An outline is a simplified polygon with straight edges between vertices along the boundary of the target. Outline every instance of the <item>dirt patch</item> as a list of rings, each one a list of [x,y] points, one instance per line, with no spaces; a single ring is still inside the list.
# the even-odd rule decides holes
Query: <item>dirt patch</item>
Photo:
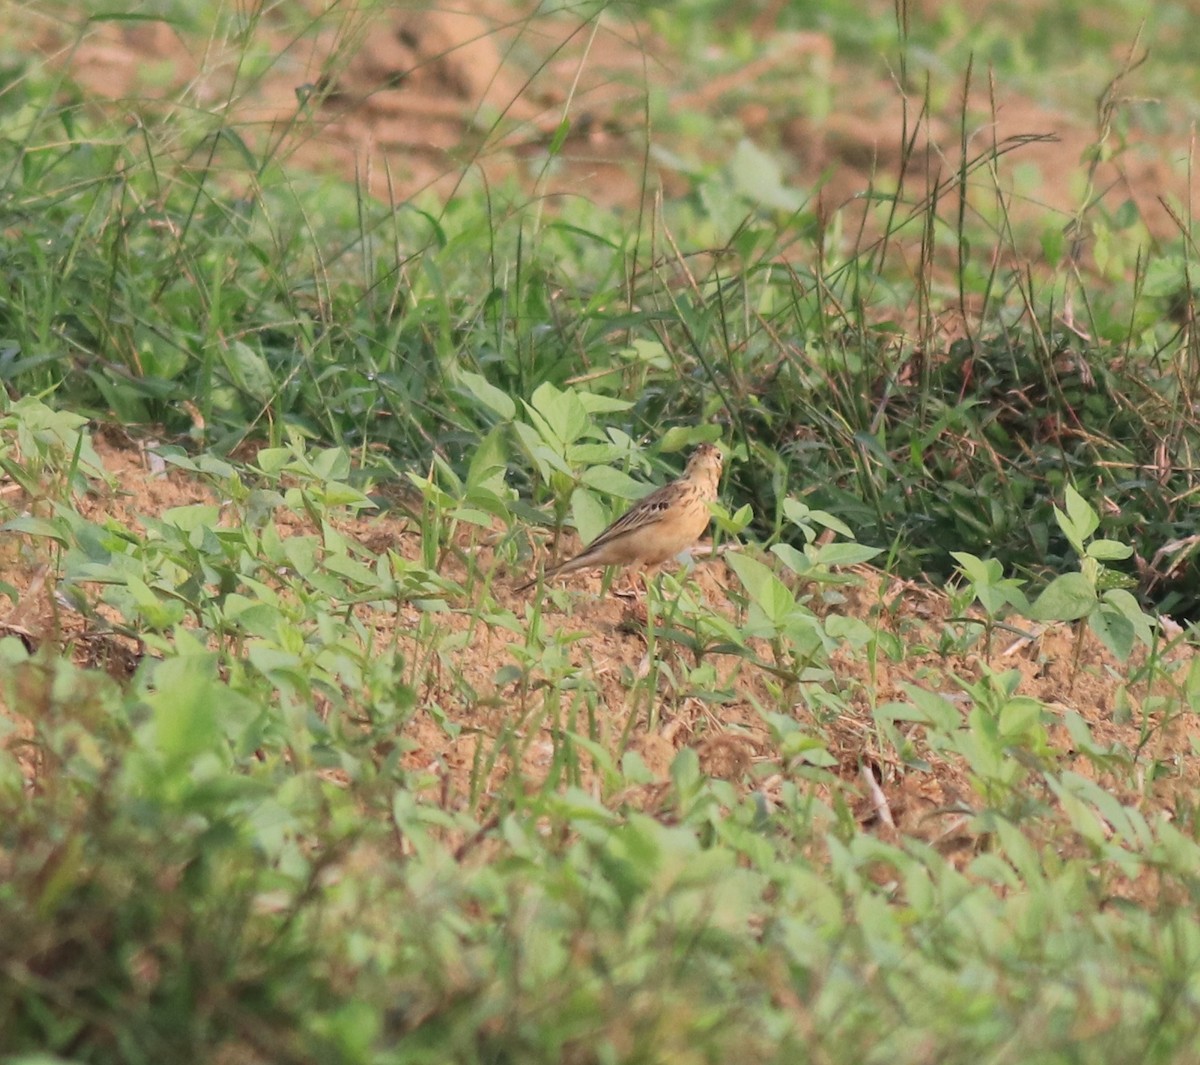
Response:
[[[511,3],[490,0],[470,12],[391,11],[309,35],[268,19],[256,26],[257,42],[275,58],[251,79],[237,62],[237,47],[181,35],[165,23],[96,22],[72,36],[61,19],[10,26],[92,92],[138,111],[172,110],[171,95],[182,91],[201,106],[221,106],[259,151],[273,145],[293,165],[337,171],[384,201],[400,202],[429,189],[444,197],[476,171],[493,183],[511,177],[550,197],[579,194],[600,205],[634,208],[663,189],[669,197],[688,188],[688,177],[646,148],[644,121],[647,94],[666,95],[672,115],[704,114],[716,122],[733,116],[752,139],[783,153],[794,188],[818,187],[822,214],[848,208],[847,230],[864,223],[868,240],[878,221],[864,190],[903,188],[909,203],[920,204],[936,187],[947,217],[953,216],[964,124],[967,160],[999,151],[1005,156],[998,189],[983,166],[972,178],[971,210],[993,215],[1001,199],[1015,227],[1035,222],[1026,251],[1038,255],[1037,236],[1048,223],[1066,225],[1087,206],[1113,211],[1130,199],[1154,240],[1178,236],[1180,219],[1200,214],[1200,191],[1191,187],[1186,167],[1189,146],[1176,131],[1140,132],[1128,144],[1112,109],[1070,114],[1008,92],[997,96],[979,75],[966,103],[953,97],[932,113],[885,76],[863,79],[861,68],[840,63],[832,40],[820,33],[784,33],[760,24],[762,55],[723,76],[701,79],[643,23],[606,19],[595,25],[563,16],[529,16]],[[656,134],[655,141],[702,160],[707,146],[682,134]],[[806,106],[806,86],[820,85],[833,106]],[[1128,98],[1115,90],[1107,101],[1117,107]]]
[[[908,700],[907,686],[939,693],[952,704],[969,707],[958,680],[983,686],[987,675],[1017,670],[1020,693],[1044,702],[1057,717],[1046,726],[1060,767],[1093,780],[1127,805],[1168,815],[1200,785],[1200,761],[1194,753],[1200,733],[1187,706],[1184,679],[1192,652],[1180,647],[1140,683],[1145,656],[1120,664],[1087,632],[1081,640],[1072,626],[1031,627],[1028,635],[998,633],[989,648],[962,638],[979,627],[952,618],[950,599],[938,591],[861,567],[855,583],[823,598],[819,588],[805,589],[818,612],[858,619],[906,650],[901,659],[839,651],[832,656],[829,683],[809,688],[782,680],[767,645],[754,647],[766,668],[732,655],[711,654],[713,699],[676,680],[701,664],[699,654],[659,633],[650,655],[645,602],[602,595],[600,574],[577,574],[558,582],[567,594],[541,603],[540,625],[548,635],[567,633],[570,660],[591,687],[592,739],[613,755],[635,750],[656,780],[623,793],[623,800],[654,810],[665,793],[670,765],[681,748],[694,748],[706,773],[759,793],[768,804],[797,777],[802,761],[781,761],[768,716],[779,711],[826,744],[838,784],[818,784],[813,794],[832,806],[846,804],[862,824],[889,836],[898,831],[930,842],[960,863],[973,858],[980,839],[965,829],[980,793],[963,757],[928,748],[922,726],[897,720],[889,741],[874,708]],[[544,781],[563,727],[586,731],[585,717],[548,716],[539,674],[502,670],[518,662],[538,592],[515,595],[510,589],[525,574],[510,574],[494,555],[494,538],[478,530],[461,538],[444,563],[444,575],[462,579],[464,554],[473,553],[488,582],[435,619],[443,641],[454,645],[454,670],[439,668],[427,645],[414,636],[424,617],[416,602],[391,613],[359,605],[355,620],[372,634],[374,652],[426,664],[411,674],[418,708],[394,739],[403,746],[403,764],[437,802],[485,814],[500,784],[515,772],[532,788]],[[21,597],[0,623],[38,646],[47,642],[90,667],[100,666],[123,683],[145,652],[137,641],[104,628],[104,608],[82,613],[65,608],[55,594],[54,564],[42,542],[8,537],[4,577]],[[178,470],[160,469],[140,447],[111,438],[97,441],[97,451],[118,488],[97,490],[79,505],[92,523],[132,529],[174,506],[216,502],[208,488]],[[412,519],[392,513],[340,521],[337,530],[372,551],[389,549],[414,562],[421,558],[420,530]],[[742,621],[735,581],[719,557],[698,564],[691,592],[735,623]],[[1110,751],[1113,771],[1076,748],[1069,726],[1072,717],[1087,724],[1093,745]],[[276,523],[281,535],[316,535],[319,530],[304,518],[287,512]],[[6,744],[30,739],[26,707],[4,708],[17,727]],[[581,767],[583,787],[601,787],[598,766],[586,760]],[[509,610],[514,624],[480,625],[480,616]],[[1144,787],[1131,789],[1133,762],[1146,766]],[[37,773],[35,751],[24,762],[32,782]],[[818,698],[829,690],[841,695],[836,704]]]

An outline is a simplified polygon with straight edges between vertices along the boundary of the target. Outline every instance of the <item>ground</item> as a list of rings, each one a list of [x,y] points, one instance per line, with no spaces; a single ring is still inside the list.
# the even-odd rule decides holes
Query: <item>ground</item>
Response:
[[[561,16],[528,17],[510,0],[487,0],[468,13],[436,10],[388,11],[346,33],[324,33],[314,43],[270,22],[256,30],[278,50],[261,73],[237,83],[221,47],[182,36],[166,23],[94,23],[72,48],[71,26],[55,19],[13,28],[68,64],[82,85],[106,98],[147,107],[167,87],[189,86],[200,103],[233,99],[231,111],[267,144],[283,138],[291,164],[351,176],[381,200],[399,202],[428,189],[446,197],[476,168],[494,182],[510,174],[552,196],[584,194],[594,203],[629,209],[661,188],[668,195],[686,188],[686,177],[655,156],[645,157],[642,129],[646,93],[670,90],[672,115],[731,116],[750,137],[782,152],[798,188],[820,181],[820,202],[826,214],[855,204],[871,180],[886,187],[902,170],[901,131],[906,130],[916,149],[904,169],[911,198],[957,173],[964,125],[968,161],[999,145],[1021,176],[1006,180],[1009,211],[1068,224],[1084,207],[1133,200],[1153,239],[1178,235],[1180,219],[1200,215],[1200,193],[1190,181],[1173,119],[1161,133],[1139,128],[1134,150],[1116,150],[1121,133],[1113,108],[1133,100],[1118,75],[1098,101],[1073,99],[1071,109],[1006,91],[1000,96],[984,71],[976,71],[964,95],[924,106],[919,84],[901,93],[893,72],[863,79],[861,64],[838,64],[833,40],[821,33],[774,33],[764,13],[762,57],[715,78],[698,77],[647,27],[606,18],[593,27]],[[546,150],[566,114],[572,120],[566,142],[549,165]],[[1111,57],[1117,75],[1138,52]],[[320,108],[307,107],[308,92],[326,92]],[[1062,176],[1088,174],[1088,189]],[[812,103],[813,82],[824,95]]]
[[[291,142],[291,166],[333,169],[354,176],[379,198],[400,200],[425,189],[446,196],[462,178],[464,160],[475,156],[491,178],[538,176],[572,86],[573,133],[559,162],[541,175],[545,191],[582,189],[597,203],[632,209],[646,191],[625,128],[636,125],[644,84],[671,85],[671,64],[652,61],[654,39],[606,29],[592,41],[562,20],[514,21],[506,7],[490,2],[479,15],[394,13],[358,39],[291,47],[239,102],[240,113],[266,133],[297,120],[297,85],[326,86],[330,95]],[[859,715],[820,721],[840,779],[860,821],[922,837],[955,857],[970,789],[961,763],[928,752],[929,771],[914,772],[881,745],[871,707],[906,698],[903,684],[939,690],[950,676],[979,678],[986,667],[1020,670],[1022,692],[1086,720],[1097,740],[1132,752],[1152,744],[1155,761],[1174,770],[1135,795],[1115,779],[1101,780],[1125,802],[1169,810],[1197,785],[1196,728],[1187,714],[1164,721],[1140,713],[1160,693],[1136,685],[1138,662],[1118,663],[1092,636],[1069,625],[1027,626],[1030,635],[998,634],[989,652],[947,646],[946,633],[962,631],[946,592],[862,568],[840,602],[813,600],[817,611],[832,609],[902,635],[907,646],[927,649],[896,662],[846,654],[834,657],[835,685],[854,696]],[[605,738],[613,741],[631,726],[631,746],[661,782],[680,747],[694,747],[706,772],[738,782],[773,747],[758,708],[779,696],[770,674],[722,662],[735,698],[720,704],[664,696],[651,729],[646,707],[628,705],[629,679],[645,668],[646,642],[637,606],[602,592],[600,575],[579,574],[565,581],[567,607],[545,604],[548,625],[579,628],[578,661],[589,663],[603,694]],[[901,100],[888,83],[836,86],[837,107],[818,120],[794,112],[780,118],[745,91],[800,63],[836,72],[832,42],[817,33],[778,39],[762,61],[703,86],[680,90],[675,107],[713,110],[734,106],[749,135],[782,145],[795,161],[797,182],[829,172],[821,193],[831,210],[852,201],[871,176],[895,174]],[[197,96],[220,100],[228,88],[211,69],[168,24],[117,21],[98,25],[67,55],[61,23],[38,26],[40,48],[60,55],[83,84],[114,99],[145,96],[150,77],[172,85],[197,80]],[[443,792],[465,796],[480,733],[494,732],[513,710],[514,691],[494,688],[497,661],[513,634],[499,627],[460,649],[462,670],[480,696],[468,705],[458,688],[440,690],[435,674],[421,678],[420,699],[438,703],[449,722],[419,713],[410,726],[408,764],[429,774]],[[51,558],[12,544],[4,550],[4,576],[21,597],[0,623],[36,645],[53,638],[77,658],[127,678],[142,650],[131,641],[104,638],[55,603]],[[1078,205],[1077,192],[1044,177],[1077,169],[1084,150],[1098,139],[1095,124],[1031,101],[1008,98],[976,132],[984,142],[1047,133],[1018,150],[1044,178],[1019,203],[1069,219]],[[132,524],[172,506],[209,499],[207,490],[183,473],[157,468],[137,442],[101,434],[98,451],[120,488],[97,488],[84,507],[88,518]],[[1150,150],[1107,159],[1096,171],[1093,184],[1112,198],[1133,198],[1154,235],[1177,231],[1168,203],[1187,204],[1187,182],[1159,153]],[[361,543],[418,558],[420,533],[408,517],[387,513],[342,521],[341,530]],[[951,117],[932,116],[918,142],[933,171],[953,174],[955,159],[935,145],[958,143]],[[736,581],[719,556],[699,563],[694,578],[710,605],[733,612],[727,589]],[[487,594],[523,618],[537,590],[519,597],[509,589],[523,577],[498,566]],[[382,647],[414,648],[405,630],[415,618],[364,616]],[[543,736],[524,736],[519,769],[534,779],[543,771],[550,747]],[[679,190],[685,178],[656,161],[650,189]],[[532,50],[553,57],[526,78],[515,59]],[[973,92],[972,114],[991,114],[982,84]],[[489,556],[488,537],[480,535],[459,546]],[[23,500],[13,484],[6,484],[3,502],[20,510]],[[1178,677],[1186,673],[1190,651],[1174,651]],[[657,785],[629,799],[653,807]],[[1094,776],[1093,762],[1079,756],[1071,768]],[[756,782],[768,801],[777,776]],[[466,616],[448,614],[445,624],[467,626]],[[1061,724],[1062,750],[1072,749]]]
[[[1096,779],[1095,761],[1075,752],[1065,722],[1074,713],[1089,725],[1094,742],[1118,752],[1143,751],[1147,764],[1168,770],[1133,792],[1126,771],[1096,780],[1117,798],[1149,814],[1152,808],[1172,814],[1178,802],[1191,803],[1200,766],[1194,752],[1200,733],[1192,715],[1149,710],[1158,695],[1178,707],[1192,652],[1182,645],[1170,654],[1151,691],[1137,680],[1145,655],[1121,664],[1091,634],[1072,625],[1023,625],[995,633],[990,650],[960,638],[979,626],[958,616],[946,592],[858,566],[851,582],[811,601],[818,614],[833,610],[898,636],[907,651],[899,660],[840,652],[834,655],[832,689],[847,695],[856,713],[826,716],[800,700],[791,709],[797,720],[825,738],[839,784],[822,789],[827,802],[847,802],[863,825],[927,840],[956,862],[972,858],[978,838],[960,832],[972,806],[972,788],[962,761],[925,749],[920,727],[897,723],[912,748],[903,762],[882,739],[871,708],[907,700],[906,684],[958,699],[954,677],[977,682],[987,670],[1020,672],[1020,693],[1042,700],[1059,719],[1049,730],[1063,768]],[[761,708],[777,706],[781,687],[774,675],[737,658],[716,656],[721,683],[731,694],[719,703],[683,696],[664,682],[653,706],[631,699],[630,678],[646,674],[645,606],[602,590],[601,575],[581,573],[559,580],[566,596],[541,603],[547,630],[565,627],[582,635],[572,647],[578,664],[587,666],[600,691],[599,742],[610,750],[620,749],[622,733],[656,779],[623,795],[626,801],[652,809],[663,793],[672,761],[681,747],[693,748],[706,774],[756,788],[768,803],[787,775],[763,770],[779,763],[778,742],[769,736]],[[443,803],[466,804],[477,755],[504,727],[515,730],[520,773],[533,784],[543,777],[551,757],[551,725],[525,706],[541,704],[512,685],[496,685],[499,666],[512,662],[506,647],[521,642],[511,629],[495,626],[458,648],[454,682],[433,668],[418,677],[418,706],[437,706],[439,715],[419,711],[404,727],[405,763]],[[46,550],[10,539],[3,572],[20,593],[19,606],[0,620],[5,631],[19,633],[33,646],[52,639],[79,660],[126,680],[144,651],[135,641],[108,634],[55,599],[52,560]],[[181,471],[165,469],[123,434],[103,433],[96,450],[116,487],[98,487],[79,507],[88,520],[140,527],[142,519],[188,503],[216,503],[211,491]],[[420,558],[420,527],[411,517],[393,511],[339,521],[338,530],[371,552],[390,549],[413,561]],[[526,619],[541,591],[512,592],[523,577],[492,557],[492,535],[464,533],[458,545],[494,577],[476,596],[494,596],[498,606]],[[379,653],[399,653],[415,664],[425,656],[413,635],[421,616],[414,605],[395,615],[359,608],[356,616],[374,635]],[[731,616],[738,610],[727,593],[738,582],[719,555],[698,561],[693,579],[707,604]],[[690,651],[663,639],[658,654],[681,672],[695,662]],[[451,611],[438,616],[438,625],[455,632],[473,625],[473,611]],[[279,522],[281,535],[317,533],[309,523],[290,514]],[[501,757],[492,770],[488,791],[518,766]],[[462,562],[452,554],[444,566],[448,576],[462,576]],[[21,503],[11,484],[4,493],[10,506]],[[1154,891],[1150,873],[1141,888]]]

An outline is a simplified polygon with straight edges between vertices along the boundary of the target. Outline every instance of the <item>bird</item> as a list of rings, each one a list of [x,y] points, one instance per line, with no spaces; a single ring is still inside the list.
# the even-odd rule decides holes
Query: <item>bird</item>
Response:
[[[709,504],[716,500],[719,480],[723,469],[723,455],[718,447],[705,443],[694,449],[681,476],[645,496],[603,530],[583,551],[561,563],[545,568],[543,579],[587,568],[642,563],[656,565],[670,559],[695,543],[707,528],[710,518]],[[520,593],[538,582],[536,577],[513,590]]]

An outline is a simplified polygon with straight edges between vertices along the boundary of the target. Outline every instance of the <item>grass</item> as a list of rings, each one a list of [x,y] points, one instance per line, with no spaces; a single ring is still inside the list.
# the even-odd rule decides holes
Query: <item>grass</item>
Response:
[[[648,89],[628,143],[665,128],[682,185],[640,214],[548,191],[587,143],[550,137],[532,169],[541,184],[465,176],[452,197],[370,198],[360,182],[294,165],[290,147],[315,133],[326,83],[316,77],[283,140],[237,115],[287,59],[279,39],[337,25],[347,54],[365,26],[322,19],[282,28],[278,13],[174,12],[185,32],[206,34],[217,105],[188,89],[107,103],[31,52],[4,56],[14,75],[0,94],[0,469],[4,470],[0,645],[0,1048],[11,1061],[443,1061],[1188,1062],[1197,1036],[1195,669],[1189,643],[1146,611],[1195,612],[1188,505],[1194,492],[1190,216],[1162,237],[1083,160],[1070,218],[1024,202],[1008,170],[1016,142],[980,143],[965,104],[944,163],[916,146],[958,92],[985,82],[952,4],[938,23],[909,30],[910,134],[897,171],[877,165],[856,202],[830,212],[781,148],[705,112],[672,117]],[[633,621],[570,584],[524,599],[507,590],[563,529],[588,537],[697,441],[717,439],[731,452],[715,539],[743,549],[652,583]],[[705,77],[756,49],[764,31],[695,3],[649,21]],[[1039,12],[1029,38],[993,55],[991,96],[1037,81],[1027,53],[1052,62],[1080,16]],[[845,90],[879,64],[858,10],[833,6],[821,15],[846,56]],[[1131,158],[1140,111],[1113,104],[1091,138],[1094,158]],[[145,441],[171,476],[147,477],[112,444],[113,426]],[[1125,43],[1125,7],[1104,4],[1089,31]],[[69,48],[124,20],[105,15],[58,30]],[[907,579],[923,572],[953,584],[931,607]],[[806,83],[811,106],[837,108],[838,93]]]

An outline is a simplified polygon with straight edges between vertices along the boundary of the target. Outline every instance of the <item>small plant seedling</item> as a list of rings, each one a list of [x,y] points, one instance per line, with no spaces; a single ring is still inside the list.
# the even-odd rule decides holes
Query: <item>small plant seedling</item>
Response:
[[[1029,617],[1043,621],[1086,621],[1088,626],[1108,649],[1122,661],[1128,660],[1135,638],[1148,646],[1153,642],[1154,619],[1143,611],[1135,598],[1126,588],[1127,578],[1107,567],[1105,563],[1130,558],[1132,548],[1112,539],[1092,539],[1100,524],[1098,514],[1075,489],[1068,484],[1065,491],[1066,510],[1054,507],[1055,518],[1080,560],[1079,571],[1059,575],[1050,582],[1030,607]],[[1077,670],[1084,628],[1079,626],[1073,665]]]

